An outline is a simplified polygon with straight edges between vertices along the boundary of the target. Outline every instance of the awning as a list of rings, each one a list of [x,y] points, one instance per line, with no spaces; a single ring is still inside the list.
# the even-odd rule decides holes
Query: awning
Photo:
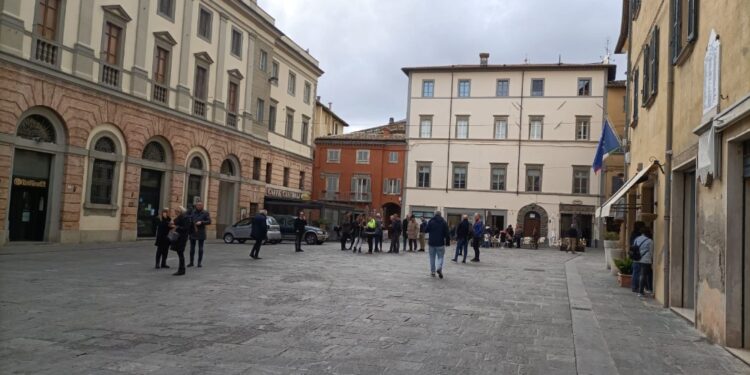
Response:
[[[619,200],[636,185],[645,181],[648,180],[648,174],[660,166],[655,160],[649,167],[643,169],[630,179],[613,195],[597,210],[596,215],[597,218],[602,217],[612,217],[611,210],[615,203]]]

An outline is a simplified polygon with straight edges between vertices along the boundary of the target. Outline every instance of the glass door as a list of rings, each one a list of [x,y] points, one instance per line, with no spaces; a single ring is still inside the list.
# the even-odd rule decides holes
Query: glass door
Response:
[[[163,172],[145,169],[142,169],[139,195],[139,199],[137,217],[137,237],[154,237],[156,234],[156,218],[160,215],[161,207],[161,187]]]

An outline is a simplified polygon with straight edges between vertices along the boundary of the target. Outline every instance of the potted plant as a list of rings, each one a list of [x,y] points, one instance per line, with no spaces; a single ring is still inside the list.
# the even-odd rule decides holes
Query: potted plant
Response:
[[[616,267],[614,264],[615,260],[623,258],[623,251],[621,247],[620,236],[618,232],[606,232],[604,240],[605,258],[605,264],[606,268],[611,270],[614,275],[616,272]]]
[[[630,287],[632,283],[632,269],[633,261],[629,258],[624,259],[619,259],[613,260],[618,270],[618,280],[621,287]]]

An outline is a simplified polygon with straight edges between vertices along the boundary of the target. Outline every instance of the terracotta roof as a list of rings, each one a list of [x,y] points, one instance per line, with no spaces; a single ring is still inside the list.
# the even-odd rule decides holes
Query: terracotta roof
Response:
[[[624,80],[614,80],[608,82],[607,87],[622,87],[622,88],[626,87],[626,81]]]
[[[388,124],[344,134],[319,137],[314,141],[318,142],[339,142],[343,141],[386,142],[405,142],[406,119],[397,121]]]
[[[622,11],[620,33],[615,48],[615,53],[620,54],[628,51],[623,50],[628,34],[628,29],[630,20],[630,16],[629,12],[630,4],[629,0],[622,0]]]
[[[541,64],[500,64],[483,66],[479,65],[457,65],[435,66],[411,67],[405,67],[401,69],[407,75],[411,72],[457,71],[492,71],[515,70],[549,70],[556,69],[565,70],[602,69],[616,69],[616,65],[612,64],[605,64],[600,63],[574,64],[561,63]]]
[[[344,127],[348,127],[350,125],[349,124],[341,118],[327,106],[318,100],[316,100],[316,104],[320,106],[324,111],[328,113],[338,121],[342,123]]]

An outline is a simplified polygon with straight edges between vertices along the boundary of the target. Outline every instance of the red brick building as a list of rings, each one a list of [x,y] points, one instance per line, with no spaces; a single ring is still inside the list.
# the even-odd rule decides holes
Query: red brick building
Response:
[[[394,122],[392,118],[389,124],[373,128],[341,135],[320,137],[315,140],[316,149],[313,164],[313,199],[324,203],[322,215],[330,223],[337,224],[342,212],[342,208],[326,208],[326,202],[332,207],[346,204],[360,211],[369,211],[383,214],[386,218],[393,213],[401,213],[401,197],[404,174],[404,169],[407,146],[405,139],[405,121]]]

